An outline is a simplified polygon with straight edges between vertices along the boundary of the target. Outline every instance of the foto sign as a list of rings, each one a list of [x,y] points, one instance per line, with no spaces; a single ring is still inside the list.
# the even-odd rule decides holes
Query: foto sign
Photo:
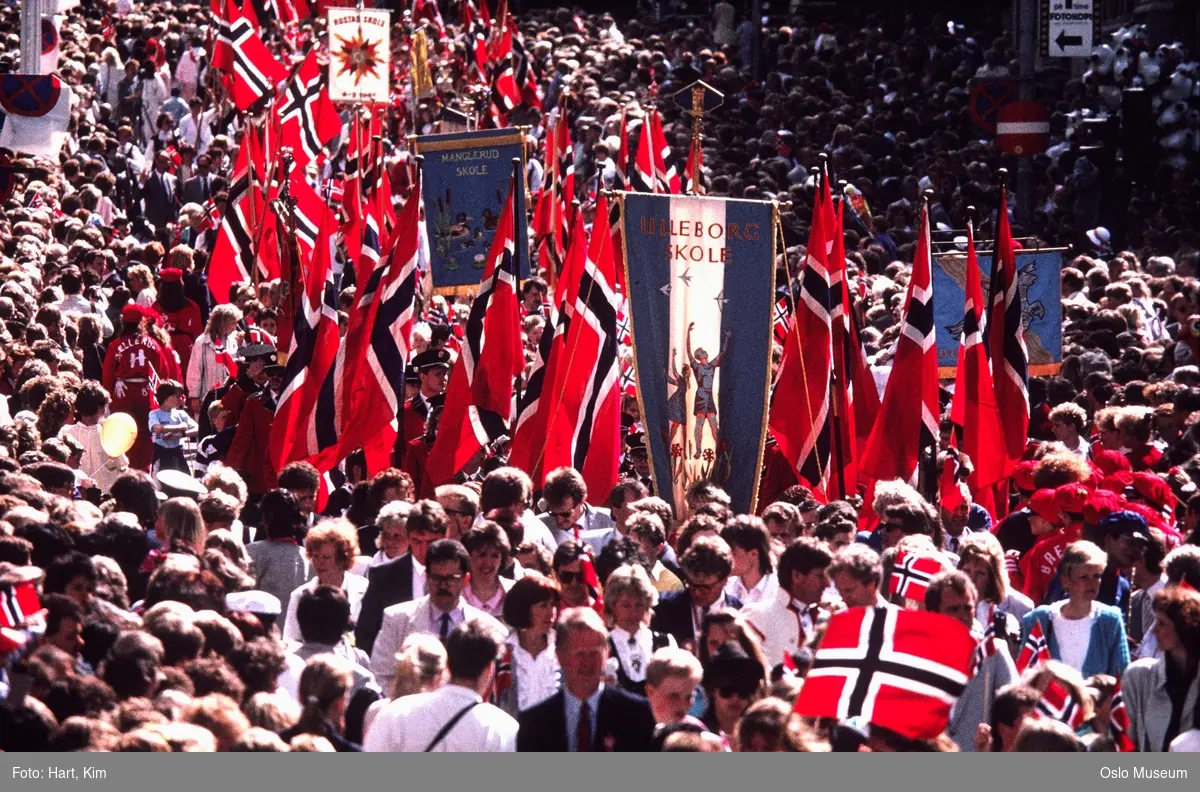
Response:
[[[1043,55],[1050,57],[1081,58],[1090,56],[1098,34],[1099,18],[1096,7],[1096,0],[1042,0],[1040,20],[1041,47]]]

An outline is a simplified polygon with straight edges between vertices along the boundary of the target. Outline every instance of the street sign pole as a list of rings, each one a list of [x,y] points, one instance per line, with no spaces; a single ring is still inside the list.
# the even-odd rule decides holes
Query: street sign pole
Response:
[[[1038,16],[1039,0],[1021,0],[1016,6],[1016,31],[1019,71],[1019,96],[1022,101],[1032,101],[1036,99],[1035,71],[1038,40]],[[1016,220],[1027,229],[1030,227],[1033,215],[1035,177],[1032,157],[1022,157],[1018,162]]]
[[[29,75],[35,75],[40,73],[42,42],[42,12],[43,0],[21,0],[20,21],[21,73]]]

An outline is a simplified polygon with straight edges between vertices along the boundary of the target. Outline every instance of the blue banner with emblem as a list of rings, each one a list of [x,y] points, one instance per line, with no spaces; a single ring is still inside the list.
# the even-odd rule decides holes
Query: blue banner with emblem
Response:
[[[729,493],[736,513],[755,509],[767,419],[774,301],[774,265],[777,239],[775,205],[767,202],[689,196],[624,193],[621,213],[638,397],[657,494],[683,513],[686,489],[696,480],[709,480]]]
[[[477,290],[486,262],[486,258],[507,198],[514,157],[524,162],[523,133],[517,127],[448,134],[420,136],[415,139],[415,153],[422,157],[421,177],[433,284],[436,292],[451,293]],[[518,222],[516,246],[522,280],[529,277],[529,264],[527,223]],[[516,217],[526,218],[526,190],[520,189],[517,196]]]
[[[1057,373],[1062,361],[1062,308],[1060,288],[1062,250],[1017,250],[1015,258],[1022,309],[1022,318],[1030,375],[1045,376]],[[955,376],[965,301],[964,282],[966,267],[966,254],[956,251],[934,256],[932,270],[933,306],[938,352],[939,374],[943,379]],[[993,260],[992,253],[978,254],[984,302],[990,304],[990,276]]]

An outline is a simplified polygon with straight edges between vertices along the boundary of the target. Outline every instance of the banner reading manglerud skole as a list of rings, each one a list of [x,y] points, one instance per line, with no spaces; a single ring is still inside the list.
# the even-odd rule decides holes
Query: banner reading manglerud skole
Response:
[[[727,491],[737,512],[750,512],[755,506],[767,419],[772,333],[776,211],[773,203],[730,199],[625,193],[621,211],[638,393],[657,493],[681,511],[687,486],[699,479],[709,479]]]
[[[415,152],[422,156],[422,182],[433,282],[436,292],[448,293],[477,288],[486,262],[486,257],[507,197],[514,158],[524,159],[523,135],[519,129],[509,128],[417,137]],[[527,223],[517,222],[517,251],[523,280],[529,276]],[[517,218],[526,218],[525,189],[518,190],[516,209]]]

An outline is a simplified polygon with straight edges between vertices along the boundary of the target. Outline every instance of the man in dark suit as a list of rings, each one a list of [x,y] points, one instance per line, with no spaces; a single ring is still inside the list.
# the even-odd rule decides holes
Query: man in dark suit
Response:
[[[433,542],[445,538],[448,530],[448,521],[445,512],[436,501],[424,500],[415,504],[409,514],[406,525],[410,552],[395,559],[371,567],[368,572],[368,582],[355,632],[356,647],[370,654],[382,623],[384,610],[389,606],[423,597],[426,592],[425,558],[429,545]]]
[[[609,647],[608,631],[597,613],[591,608],[574,608],[563,613],[556,630],[556,651],[562,674],[562,688],[543,702],[518,715],[517,752],[580,752],[601,751],[638,752],[651,750],[655,719],[646,699],[603,684]]]
[[[701,536],[696,538],[684,554],[680,562],[685,587],[683,591],[662,594],[654,611],[650,626],[652,630],[672,634],[681,646],[694,646],[705,614],[713,610],[738,609],[743,605],[738,599],[726,593],[725,588],[732,570],[732,556],[729,546],[718,537]]]
[[[169,164],[167,154],[159,152],[155,155],[154,168],[147,176],[142,188],[143,216],[158,229],[162,229],[178,218],[179,200],[176,177],[168,172]]]
[[[213,194],[212,185],[214,178],[210,175],[211,159],[207,154],[201,154],[196,158],[195,165],[196,174],[184,182],[180,190],[180,199],[183,204],[194,203],[203,205]]]

